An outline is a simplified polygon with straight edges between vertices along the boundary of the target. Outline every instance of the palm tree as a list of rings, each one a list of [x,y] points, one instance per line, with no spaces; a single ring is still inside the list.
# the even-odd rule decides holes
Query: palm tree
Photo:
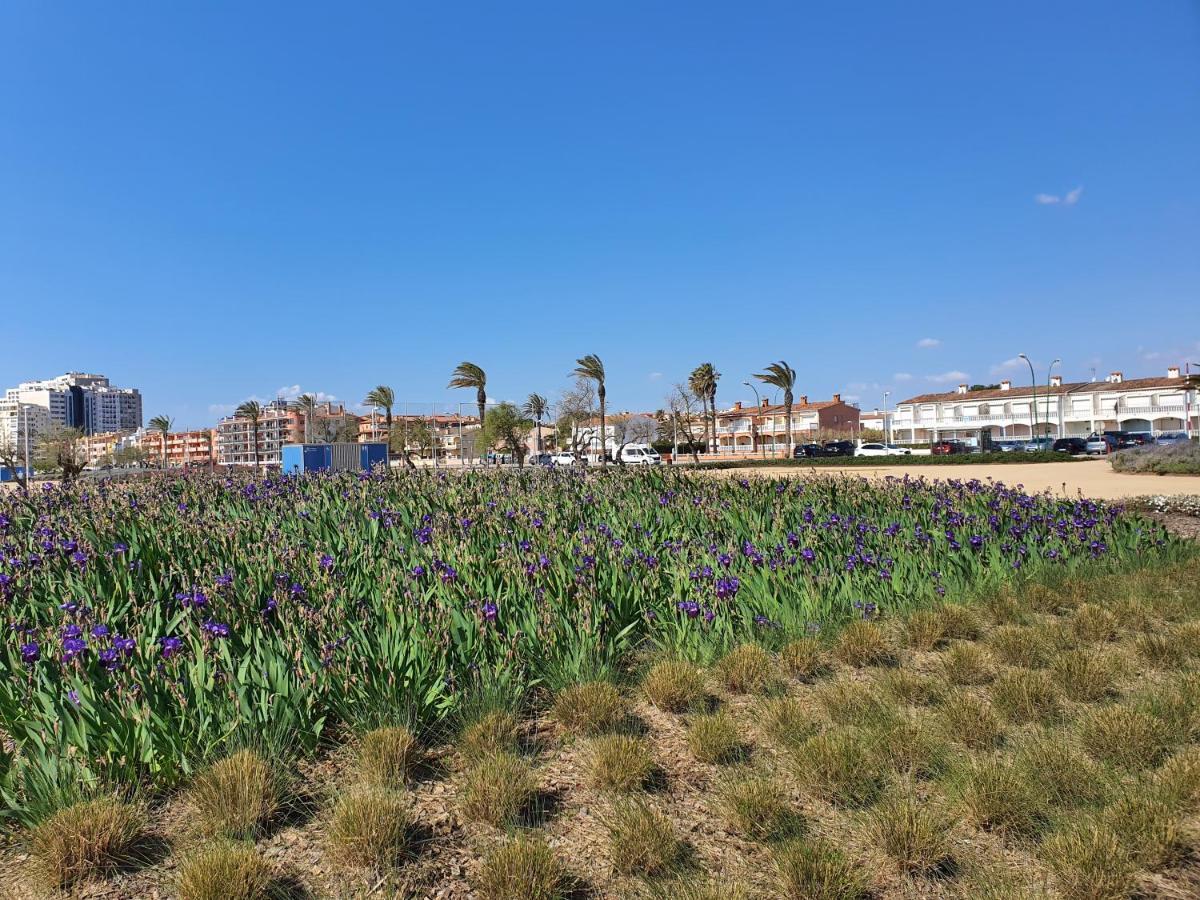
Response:
[[[150,428],[160,433],[162,445],[162,463],[164,470],[167,468],[167,437],[173,425],[173,421],[169,416],[163,415],[158,415],[151,419],[148,424]]]
[[[537,432],[537,448],[539,454],[543,452],[541,432],[541,422],[550,407],[546,398],[536,393],[531,393],[522,408],[522,413],[535,420]]]
[[[577,360],[577,366],[570,374],[574,376],[592,381],[596,384],[597,393],[600,409],[601,466],[605,466],[607,462],[606,439],[606,404],[605,371],[602,361],[594,354],[590,354]]]
[[[239,405],[235,412],[236,417],[250,420],[254,464],[255,470],[259,468],[258,433],[260,420],[262,413],[262,407],[257,401],[249,400]]]
[[[701,399],[702,403],[705,426],[705,435],[706,445],[715,453],[718,443],[715,401],[718,380],[722,376],[715,369],[712,363],[706,362],[695,368],[689,376],[688,384],[693,393]]]
[[[303,394],[289,404],[292,410],[300,412],[304,417],[304,434],[306,444],[310,439],[310,425],[315,416],[316,411],[318,404],[317,398],[311,394]]]
[[[796,371],[785,362],[781,360],[766,367],[766,372],[753,375],[757,379],[782,390],[786,419],[787,450],[789,457],[794,449],[792,443],[792,420],[793,390],[796,379]]]
[[[385,413],[385,424],[388,437],[387,442],[390,450],[393,414],[393,408],[395,404],[395,398],[394,391],[386,385],[379,385],[368,393],[363,401],[365,405],[383,409]]]
[[[474,388],[476,392],[476,399],[481,427],[484,422],[487,398],[486,391],[486,374],[482,368],[473,363],[464,361],[457,366],[453,372],[448,387],[453,388]]]

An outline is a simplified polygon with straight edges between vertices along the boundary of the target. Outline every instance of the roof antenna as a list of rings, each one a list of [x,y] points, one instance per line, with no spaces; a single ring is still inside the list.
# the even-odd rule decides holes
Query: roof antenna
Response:
[[[1093,367],[1091,367],[1091,382],[1095,382],[1096,378],[1095,375],[1096,369],[1093,365]]]

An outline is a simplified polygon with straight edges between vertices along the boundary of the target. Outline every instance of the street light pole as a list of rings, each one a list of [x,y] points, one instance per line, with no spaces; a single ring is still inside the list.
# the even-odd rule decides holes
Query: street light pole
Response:
[[[884,409],[883,413],[884,421],[884,429],[886,441],[889,445],[893,443],[893,436],[891,428],[889,426],[889,420],[888,411],[889,407],[888,400],[891,393],[890,389],[883,392]]]
[[[765,446],[761,439],[761,433],[756,434],[754,429],[755,423],[755,417],[753,414],[750,419],[752,432],[752,442],[757,441],[762,456],[765,460]],[[756,415],[761,409],[761,398],[755,385],[748,381],[744,381],[743,385],[751,388],[755,395],[756,399],[755,411]]]
[[[1036,415],[1036,376],[1032,362],[1026,354],[1020,353],[1017,358],[1025,360],[1029,367],[1031,374],[1032,389],[1031,412],[1031,441],[1035,439]]]
[[[1047,372],[1046,390],[1047,406],[1047,415],[1049,414],[1050,392],[1050,381],[1051,373],[1055,365],[1061,364],[1061,358],[1056,358],[1049,366]],[[1057,437],[1062,438],[1062,423],[1063,419],[1062,412],[1062,393],[1060,392],[1057,405],[1058,411],[1058,422]]]

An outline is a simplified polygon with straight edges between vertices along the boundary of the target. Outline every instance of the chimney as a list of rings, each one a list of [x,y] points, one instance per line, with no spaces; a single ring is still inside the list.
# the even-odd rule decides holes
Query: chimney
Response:
[[[1109,377],[1109,381],[1116,384],[1122,383],[1123,379],[1123,373],[1119,371],[1115,371],[1110,373]]]
[[[770,404],[769,398],[761,398],[761,404],[762,408],[767,408]]]
[[[735,401],[734,406],[734,410],[739,412],[742,408],[742,402],[740,401]]]
[[[1180,370],[1178,366],[1172,366],[1167,368],[1167,379],[1178,379],[1180,376]]]
[[[832,401],[836,403],[841,402],[841,397],[840,393],[834,393],[832,396]],[[804,402],[807,403],[807,398],[804,398]]]
[[[1011,381],[1007,380],[1002,380],[1000,383],[1000,390],[1005,391],[1009,391],[1011,388]]]
[[[957,394],[966,394],[968,391],[968,385],[964,384],[959,384],[957,387]]]
[[[1062,387],[1062,375],[1053,375],[1050,379],[1050,387]]]
[[[804,406],[808,404],[808,395],[801,395],[800,400],[800,405]],[[838,397],[835,395],[835,399]]]

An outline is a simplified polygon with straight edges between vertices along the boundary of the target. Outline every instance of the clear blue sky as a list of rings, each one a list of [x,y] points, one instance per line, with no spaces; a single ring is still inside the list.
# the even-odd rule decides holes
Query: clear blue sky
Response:
[[[7,1],[0,20],[0,386],[78,368],[143,389],[147,416],[166,411],[188,426],[213,421],[221,407],[295,385],[355,402],[381,381],[411,400],[471,400],[444,387],[452,367],[465,358],[486,368],[496,400],[560,392],[576,357],[594,351],[608,365],[610,408],[652,408],[697,363],[710,359],[723,374],[720,403],[751,397],[739,383],[773,359],[788,359],[810,397],[839,391],[872,408],[889,386],[895,398],[959,381],[993,381],[1021,350],[1041,364],[1061,355],[1067,377],[1089,378],[1091,367],[1149,375],[1200,353],[1200,7],[1196,2],[796,3],[619,2],[303,4]]]

